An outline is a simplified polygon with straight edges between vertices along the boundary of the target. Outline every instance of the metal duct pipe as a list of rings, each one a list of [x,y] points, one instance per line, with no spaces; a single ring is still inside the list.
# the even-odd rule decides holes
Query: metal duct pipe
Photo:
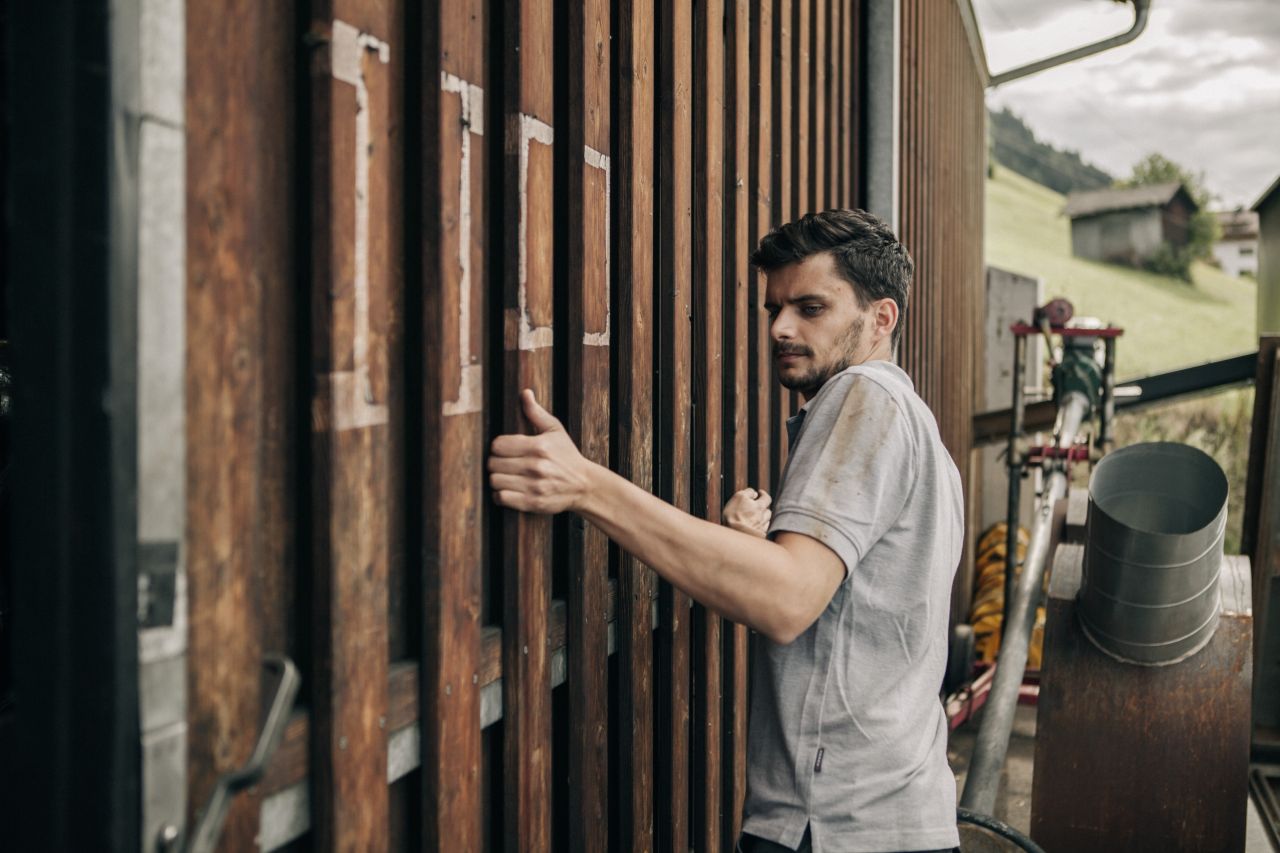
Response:
[[[1129,0],[1134,4],[1135,18],[1132,27],[1123,34],[1006,71],[991,78],[987,85],[990,88],[1070,62],[1078,60],[1134,41],[1145,29],[1149,17],[1151,0]]]
[[[1050,539],[1054,506],[1066,494],[1067,480],[1065,465],[1053,467],[1047,475],[1042,496],[1038,504],[1025,560],[1016,587],[1008,624],[1004,629],[992,687],[983,710],[983,716],[960,803],[961,808],[992,815],[1011,733],[1019,690],[1025,670],[1036,609],[1040,601]],[[1061,398],[1059,428],[1056,432],[1056,445],[1063,449],[1071,447],[1082,424],[1091,411],[1092,401],[1086,393],[1072,390]]]
[[[1212,638],[1220,613],[1219,576],[1227,511],[1228,480],[1216,462],[1200,450],[1177,443],[1146,443],[1118,450],[1100,461],[1090,481],[1086,544],[1078,612],[1083,633],[1102,651],[1125,662],[1152,665],[1174,664],[1201,650]]]

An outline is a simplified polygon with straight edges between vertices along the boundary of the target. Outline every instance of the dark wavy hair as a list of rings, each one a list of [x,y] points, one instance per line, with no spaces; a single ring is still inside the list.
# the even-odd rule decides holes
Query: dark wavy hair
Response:
[[[892,344],[896,347],[905,321],[914,266],[909,253],[884,221],[862,209],[834,209],[807,214],[798,220],[782,225],[767,233],[749,259],[758,270],[767,273],[823,252],[831,253],[838,274],[851,284],[860,306],[867,307],[871,302],[891,297],[899,308],[899,318],[892,334]]]

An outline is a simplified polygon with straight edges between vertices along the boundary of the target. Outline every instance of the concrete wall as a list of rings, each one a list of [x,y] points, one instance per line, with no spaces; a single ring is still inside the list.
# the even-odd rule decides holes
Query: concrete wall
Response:
[[[987,266],[984,339],[985,349],[982,390],[976,406],[979,411],[991,411],[1010,408],[1012,400],[1012,380],[1014,341],[1010,328],[1012,323],[1030,321],[1036,308],[1045,301],[1043,280]],[[1007,466],[1002,456],[1005,444],[980,448],[981,497],[977,507],[980,531],[1006,518],[1008,494]],[[1027,387],[1043,388],[1044,345],[1041,336],[1028,339]],[[1021,492],[1023,519],[1029,519],[1033,508],[1035,483],[1029,480]]]
[[[1273,192],[1265,204],[1259,208],[1260,222],[1258,290],[1257,320],[1259,336],[1266,334],[1280,334],[1280,192]]]
[[[1163,229],[1161,211],[1157,207],[1144,210],[1119,211],[1072,221],[1072,252],[1077,257],[1138,267],[1153,255],[1163,241]]]
[[[167,824],[182,831],[185,824],[187,759],[186,611],[182,549],[186,517],[184,384],[185,362],[185,139],[184,135],[185,59],[184,0],[119,0],[113,3],[113,72],[119,121],[126,129],[116,159],[124,158],[131,176],[132,209],[121,229],[121,238],[132,242],[137,292],[137,531],[139,563],[139,692],[142,740],[142,836],[145,849],[152,850],[161,828]]]

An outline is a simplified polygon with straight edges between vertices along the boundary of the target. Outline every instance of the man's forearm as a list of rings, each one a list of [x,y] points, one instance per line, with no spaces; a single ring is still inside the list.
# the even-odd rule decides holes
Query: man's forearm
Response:
[[[674,507],[597,464],[589,471],[590,488],[578,512],[621,546],[689,596],[726,618],[749,626],[776,641],[787,642],[796,634],[795,626],[806,618],[802,606],[805,590],[796,588],[806,573],[794,571],[790,552],[776,543],[699,519]]]

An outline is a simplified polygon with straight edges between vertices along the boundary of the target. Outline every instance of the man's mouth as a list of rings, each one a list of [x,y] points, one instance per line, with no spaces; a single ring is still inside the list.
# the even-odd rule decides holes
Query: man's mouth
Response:
[[[805,351],[789,350],[783,351],[776,351],[774,355],[775,360],[783,364],[789,364],[797,361],[805,357],[809,354]]]

